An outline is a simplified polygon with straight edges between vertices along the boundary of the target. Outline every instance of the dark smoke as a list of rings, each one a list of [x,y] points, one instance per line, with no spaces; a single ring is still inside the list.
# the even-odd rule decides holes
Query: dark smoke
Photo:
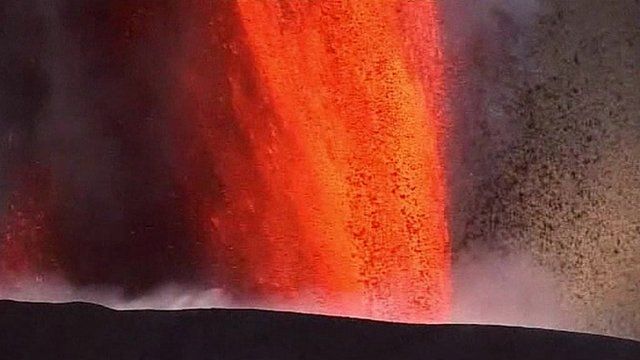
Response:
[[[45,259],[43,271],[56,273],[79,285],[101,284],[124,287],[127,293],[135,294],[167,281],[198,281],[197,246],[191,236],[180,193],[173,177],[169,136],[166,123],[172,53],[181,31],[171,2],[138,2],[135,6],[126,1],[20,1],[2,2],[2,39],[0,43],[2,80],[2,110],[1,197],[3,210],[9,208],[8,195],[17,190],[32,172],[42,173],[36,182],[46,196],[38,200],[49,205],[47,223],[52,233],[42,245]]]

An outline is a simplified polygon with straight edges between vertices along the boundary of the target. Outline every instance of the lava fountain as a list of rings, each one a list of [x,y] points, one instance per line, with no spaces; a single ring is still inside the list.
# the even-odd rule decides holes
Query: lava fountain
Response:
[[[239,297],[271,306],[313,312],[412,322],[445,321],[450,301],[450,253],[445,211],[445,185],[441,153],[444,121],[441,110],[443,71],[437,7],[434,1],[382,1],[316,2],[289,0],[285,1],[239,1],[234,6],[214,5],[200,0],[198,16],[209,17],[206,48],[186,49],[178,101],[187,103],[190,130],[183,132],[186,144],[184,186],[191,195],[192,208],[209,246],[217,282]],[[210,183],[193,169],[211,168]],[[222,200],[211,196],[207,192],[220,191]],[[222,56],[206,49],[224,48]]]
[[[365,1],[247,0],[229,1],[187,0],[169,3],[112,1],[93,9],[90,5],[70,13],[64,32],[82,41],[82,80],[51,82],[73,87],[80,100],[66,104],[72,109],[84,102],[96,112],[87,117],[115,145],[104,150],[87,140],[94,147],[90,161],[81,156],[82,162],[104,164],[97,178],[89,166],[82,179],[117,179],[108,183],[109,193],[100,192],[100,185],[75,189],[69,181],[20,180],[10,209],[1,215],[0,267],[3,273],[36,273],[56,269],[75,285],[122,285],[134,295],[177,278],[220,288],[243,305],[411,322],[447,321],[450,299],[450,252],[445,210],[446,189],[441,155],[445,120],[442,111],[444,81],[438,9],[435,1]],[[83,124],[81,134],[62,134],[56,143],[76,146],[93,133]],[[116,89],[113,102],[108,96],[85,96],[95,82]]]

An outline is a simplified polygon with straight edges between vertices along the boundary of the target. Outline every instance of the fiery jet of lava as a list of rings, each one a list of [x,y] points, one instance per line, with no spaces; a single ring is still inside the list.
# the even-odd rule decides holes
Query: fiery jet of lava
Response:
[[[445,214],[445,187],[441,155],[442,135],[441,93],[443,89],[442,60],[436,5],[431,1],[240,1],[234,12],[238,19],[236,36],[225,36],[213,31],[212,42],[227,49],[231,65],[224,83],[229,86],[232,125],[225,124],[206,104],[218,98],[201,94],[220,88],[198,77],[197,71],[207,64],[195,62],[185,65],[184,83],[192,102],[199,135],[211,157],[224,199],[221,204],[200,205],[210,234],[210,241],[224,286],[281,306],[307,311],[416,322],[444,320],[450,303],[449,245]],[[241,132],[246,149],[239,151],[232,138]],[[212,20],[212,27],[223,25]]]

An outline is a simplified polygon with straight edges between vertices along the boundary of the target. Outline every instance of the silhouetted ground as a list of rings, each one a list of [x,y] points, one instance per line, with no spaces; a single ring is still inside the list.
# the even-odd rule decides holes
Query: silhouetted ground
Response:
[[[363,320],[252,310],[125,311],[121,312],[90,304],[38,304],[0,301],[0,359],[26,359],[316,359],[441,359],[445,360],[468,359],[547,359],[640,359],[640,343],[632,341],[599,336],[565,332],[497,326],[453,325],[424,326],[386,323]]]

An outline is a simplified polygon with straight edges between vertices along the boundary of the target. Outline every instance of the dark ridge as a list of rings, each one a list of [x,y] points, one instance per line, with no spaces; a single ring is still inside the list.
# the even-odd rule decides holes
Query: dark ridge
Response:
[[[225,310],[221,309],[169,311],[115,311],[96,305],[82,303],[56,304],[22,303],[0,300],[0,359],[279,359],[440,359],[445,360],[468,359],[514,360],[539,359],[585,359],[640,359],[640,342],[595,335],[558,331],[499,326],[459,325],[419,325],[397,324],[355,319],[255,310]]]

